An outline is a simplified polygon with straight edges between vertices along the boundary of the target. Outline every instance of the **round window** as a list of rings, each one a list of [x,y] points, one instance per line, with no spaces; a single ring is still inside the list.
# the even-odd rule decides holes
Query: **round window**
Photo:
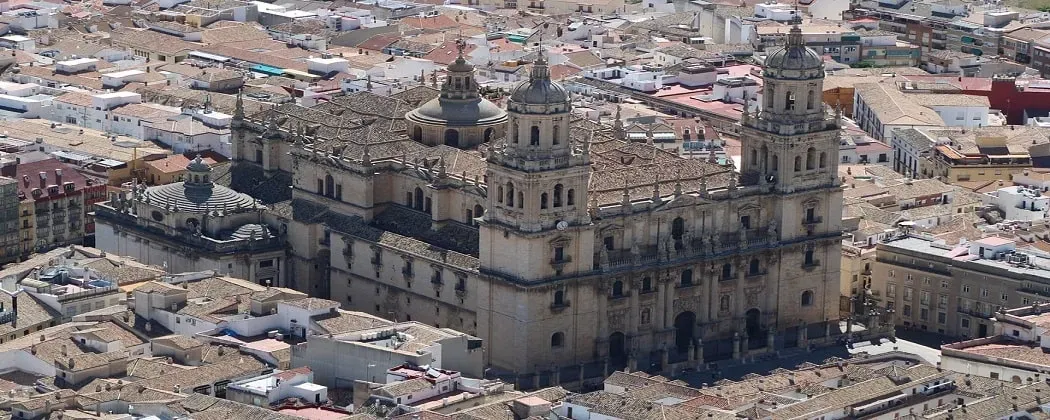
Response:
[[[164,217],[164,216],[161,212],[157,211],[153,211],[150,216],[156,221],[162,221]]]

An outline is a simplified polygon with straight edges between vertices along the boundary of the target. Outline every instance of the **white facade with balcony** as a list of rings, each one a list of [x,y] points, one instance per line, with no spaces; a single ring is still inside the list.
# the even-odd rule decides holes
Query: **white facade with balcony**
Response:
[[[985,194],[982,200],[986,205],[993,205],[1003,212],[1006,220],[1025,221],[1033,221],[1047,219],[1050,206],[1050,197],[1044,196],[1040,189],[1021,186],[1008,186]]]

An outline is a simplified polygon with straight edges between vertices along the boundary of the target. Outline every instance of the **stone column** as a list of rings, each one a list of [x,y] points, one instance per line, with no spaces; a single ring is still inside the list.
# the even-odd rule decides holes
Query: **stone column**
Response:
[[[560,370],[557,366],[553,366],[551,376],[552,374],[551,382],[550,386],[554,387],[555,386],[559,386],[561,382],[560,379]]]
[[[674,291],[674,282],[669,279],[665,283],[665,296],[664,294],[665,303],[664,307],[665,313],[665,324],[664,329],[673,327],[674,317],[673,309]]]
[[[247,262],[247,279],[249,282],[256,283],[257,281],[255,274],[255,262],[250,259]]]
[[[653,315],[652,323],[660,327],[660,329],[664,328],[668,328],[668,321],[666,318],[664,293],[667,286],[667,284],[661,281],[659,277],[654,278],[656,290],[656,303],[655,312]]]
[[[607,340],[609,337],[607,321],[607,297],[604,288],[599,288],[598,293],[598,311],[597,315],[598,319],[597,332],[597,336],[599,340]]]
[[[704,350],[703,343],[702,339],[697,339],[695,359],[696,361],[695,367],[699,370],[702,365],[703,365],[704,361]]]
[[[749,334],[745,331],[740,339],[740,352],[741,356],[746,358],[749,352],[749,346],[750,338]]]
[[[831,323],[829,321],[825,321],[824,323],[825,327],[825,332],[824,336],[823,341],[827,342],[830,338]]]
[[[710,323],[717,319],[717,312],[719,303],[718,288],[718,279],[715,271],[709,269],[708,282],[708,300],[707,311],[703,315],[703,323]]]
[[[630,291],[629,302],[629,311],[627,319],[628,325],[628,336],[637,336],[640,312],[638,295],[640,291],[636,289]]]
[[[688,355],[688,361],[693,362],[691,361],[695,361],[696,352],[696,348],[695,344],[690,344]]]
[[[262,164],[264,171],[269,171],[272,169],[271,164],[271,146],[267,140],[262,140],[261,144],[263,157],[263,160]]]
[[[660,350],[661,356],[661,364],[662,370],[666,372],[670,368],[669,363],[669,351],[667,348],[663,348]]]
[[[627,368],[629,373],[630,372],[634,372],[638,370],[637,365],[637,359],[634,355],[633,353],[632,353],[629,359]]]
[[[579,385],[583,386],[582,385],[585,379],[585,364],[581,363],[580,365],[579,363],[579,371],[578,375]]]
[[[606,359],[603,359],[603,368],[604,376],[607,377],[611,374],[610,369],[610,362],[608,358],[604,358]]]
[[[771,328],[770,328],[767,335],[767,347],[769,351],[775,351],[775,341],[776,333],[775,329]]]
[[[739,360],[741,355],[741,338],[739,333],[734,333],[733,340],[733,354],[732,358],[735,360]]]
[[[808,346],[808,336],[807,331],[808,325],[804,322],[800,322],[798,333],[798,345],[801,349]]]

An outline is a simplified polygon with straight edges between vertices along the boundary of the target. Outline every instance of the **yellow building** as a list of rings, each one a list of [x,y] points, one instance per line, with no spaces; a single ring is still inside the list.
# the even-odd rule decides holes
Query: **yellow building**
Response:
[[[20,248],[22,255],[27,255],[32,253],[34,249],[36,241],[35,210],[35,204],[33,200],[29,199],[21,199],[19,206],[19,212],[20,216],[19,225]]]
[[[144,163],[141,181],[151,185],[165,185],[170,183],[183,181],[186,172],[186,168],[192,158],[184,154],[174,154],[163,158],[150,161]],[[213,153],[202,153],[202,159],[208,166],[213,167],[218,164],[220,160],[225,160],[220,156]]]

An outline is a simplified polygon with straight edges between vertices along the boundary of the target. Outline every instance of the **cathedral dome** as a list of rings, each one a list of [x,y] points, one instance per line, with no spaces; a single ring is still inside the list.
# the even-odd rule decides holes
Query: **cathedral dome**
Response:
[[[824,59],[815,51],[805,46],[800,29],[796,24],[789,33],[785,46],[777,49],[767,55],[764,65],[765,73],[770,76],[780,78],[799,79],[823,76]]]
[[[439,96],[406,113],[406,117],[412,131],[419,129],[420,133],[412,135],[416,140],[428,143],[422,133],[425,128],[441,135],[448,129],[455,129],[455,141],[446,141],[446,145],[469,146],[481,142],[477,139],[471,140],[476,135],[464,130],[471,127],[482,129],[506,123],[507,115],[503,109],[481,96],[474,72],[475,68],[463,55],[464,43],[458,42],[459,55],[447,68],[447,78],[441,87]]]
[[[570,104],[570,95],[564,87],[550,79],[550,71],[545,57],[541,54],[534,64],[528,80],[522,82],[512,89],[509,99],[511,104],[520,106]]]
[[[185,181],[147,188],[141,194],[142,200],[154,206],[177,208],[181,211],[200,213],[216,210],[254,207],[255,199],[248,195],[240,193],[226,187],[214,184],[210,176],[212,170],[199,155],[186,166],[187,173]]]
[[[481,97],[464,100],[451,99],[440,96],[429,101],[418,108],[409,112],[406,117],[416,122],[447,126],[457,126],[486,125],[504,122],[507,118],[505,111],[493,103]]]

